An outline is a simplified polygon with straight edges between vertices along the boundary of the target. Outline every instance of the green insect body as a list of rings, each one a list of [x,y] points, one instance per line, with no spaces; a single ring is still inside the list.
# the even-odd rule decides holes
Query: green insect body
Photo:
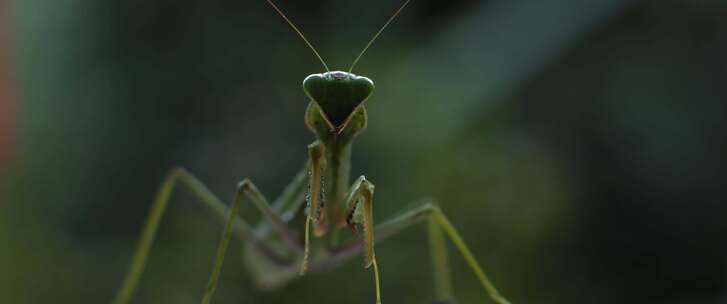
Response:
[[[363,103],[373,91],[374,85],[370,79],[345,72],[336,71],[320,74],[313,74],[304,79],[303,86],[304,90],[311,100],[306,110],[305,121],[309,129],[317,136],[322,148],[325,147],[325,160],[327,165],[323,179],[330,181],[330,188],[323,197],[325,201],[332,203],[328,210],[320,212],[324,218],[316,220],[316,235],[321,236],[327,229],[326,218],[331,215],[333,224],[340,227],[345,223],[340,207],[347,192],[350,178],[350,165],[351,145],[354,138],[365,130],[368,118]]]
[[[362,175],[351,184],[350,164],[353,139],[367,128],[367,116],[365,102],[375,89],[372,79],[352,74],[353,68],[371,44],[411,0],[406,1],[374,36],[355,60],[348,72],[330,71],[322,58],[301,32],[271,0],[266,0],[306,43],[326,69],[325,73],[308,75],[303,82],[303,90],[310,100],[305,113],[305,124],[318,138],[308,146],[308,159],[301,171],[277,199],[270,203],[251,181],[246,179],[239,183],[235,197],[231,204],[224,204],[200,181],[184,169],[173,170],[161,187],[153,204],[129,270],[113,303],[124,304],[129,302],[140,279],[159,224],[168,204],[170,195],[176,183],[183,185],[224,222],[223,233],[202,303],[210,303],[215,292],[227,249],[233,235],[242,240],[245,246],[246,264],[259,285],[270,288],[279,287],[309,271],[318,272],[332,269],[359,253],[363,254],[365,268],[373,268],[376,304],[381,304],[380,272],[374,249],[375,243],[392,236],[404,229],[418,223],[427,222],[433,263],[435,303],[455,303],[445,241],[445,235],[452,242],[480,282],[489,297],[498,304],[509,303],[493,286],[452,224],[435,204],[428,202],[375,226],[373,214],[374,184]],[[267,220],[254,227],[238,215],[243,200],[250,201]],[[306,217],[303,240],[287,224],[303,210]],[[361,237],[342,240],[340,231],[349,227]]]

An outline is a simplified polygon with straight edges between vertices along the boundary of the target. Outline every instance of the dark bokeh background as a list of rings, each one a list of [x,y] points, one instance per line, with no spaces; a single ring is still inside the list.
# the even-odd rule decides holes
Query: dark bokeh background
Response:
[[[496,284],[515,303],[727,303],[727,137],[723,123],[727,115],[727,1],[628,1],[622,0],[506,1],[414,1],[360,62],[356,72],[373,78],[378,89],[368,103],[370,127],[355,144],[353,174],[365,174],[377,184],[376,217],[380,221],[422,197],[437,197]],[[0,303],[105,303],[111,299],[124,273],[152,197],[166,172],[176,164],[190,168],[224,199],[232,196],[236,181],[250,176],[269,197],[277,194],[298,169],[313,138],[301,122],[306,100],[299,84],[306,75],[322,70],[308,49],[263,0],[171,1],[15,0],[1,13],[0,32],[11,33],[3,47],[9,56],[11,92],[0,92],[2,126],[2,138],[12,138],[0,150],[0,257]],[[175,194],[135,303],[197,303],[202,293],[222,227],[185,193]],[[398,5],[396,1],[280,1],[280,5],[316,45],[331,66],[343,69]],[[257,290],[239,262],[240,246],[236,243],[231,249],[215,303],[373,303],[372,277],[356,260],[328,274],[310,276],[270,293]],[[428,246],[422,225],[377,246],[383,274],[384,300],[388,303],[427,303],[431,300]],[[462,260],[452,253],[457,295],[461,303],[483,303],[484,294]]]

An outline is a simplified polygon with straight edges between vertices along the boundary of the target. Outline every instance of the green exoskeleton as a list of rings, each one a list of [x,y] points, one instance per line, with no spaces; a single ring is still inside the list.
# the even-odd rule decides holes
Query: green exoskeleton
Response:
[[[359,253],[363,253],[366,268],[373,268],[376,303],[381,303],[380,273],[374,249],[375,243],[392,236],[404,229],[420,222],[427,223],[433,262],[435,303],[453,303],[454,299],[444,236],[449,238],[465,260],[491,299],[500,304],[509,303],[493,286],[452,224],[435,204],[426,203],[375,226],[373,215],[374,184],[362,175],[350,185],[350,164],[353,139],[364,131],[367,125],[367,113],[364,103],[374,90],[374,83],[369,78],[352,74],[353,68],[372,43],[411,0],[406,1],[373,37],[354,61],[348,72],[330,71],[322,58],[302,33],[271,0],[266,0],[306,43],[326,69],[326,73],[309,75],[303,82],[303,90],[310,100],[305,115],[305,123],[317,138],[308,148],[308,158],[303,168],[275,201],[270,203],[251,181],[246,179],[238,183],[236,195],[229,207],[219,199],[200,181],[184,169],[174,169],[163,183],[152,206],[129,270],[113,303],[126,304],[132,296],[143,271],[148,254],[175,184],[182,184],[224,221],[223,233],[202,303],[209,303],[215,291],[227,248],[234,234],[245,243],[245,261],[253,276],[259,284],[270,288],[279,286],[308,272],[319,272],[332,269]],[[254,227],[240,217],[238,213],[243,199],[249,200],[267,220]],[[291,229],[287,224],[304,209],[306,221],[303,237]],[[353,229],[362,239],[342,239],[340,231],[347,227]],[[311,240],[311,234],[319,239]],[[317,245],[311,249],[312,241]]]

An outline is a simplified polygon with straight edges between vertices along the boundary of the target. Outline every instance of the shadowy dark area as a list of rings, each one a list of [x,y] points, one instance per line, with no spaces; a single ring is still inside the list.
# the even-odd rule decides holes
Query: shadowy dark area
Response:
[[[722,125],[727,117],[727,1],[687,1],[569,0],[554,2],[508,1],[413,1],[359,62],[354,72],[372,78],[377,90],[367,102],[369,129],[354,142],[352,176],[364,175],[376,184],[375,214],[377,223],[413,206],[420,198],[436,198],[501,292],[514,303],[724,303],[727,299],[727,189],[727,133]],[[268,197],[275,198],[303,164],[312,135],[302,122],[307,101],[300,84],[307,75],[323,71],[313,54],[265,1],[171,1],[11,0],[0,19],[0,118],[0,303],[106,303],[111,300],[126,270],[148,209],[161,182],[171,169],[181,165],[195,174],[221,198],[231,200],[239,180],[250,177]],[[186,191],[175,191],[134,303],[197,303],[203,293],[223,225]],[[214,303],[374,303],[373,274],[362,268],[359,257],[330,273],[310,275],[277,290],[260,290],[241,262],[242,246],[236,241],[230,248]],[[366,42],[401,4],[388,1],[281,1],[277,3],[302,30],[333,69],[345,70]],[[377,245],[385,303],[431,303],[433,297],[430,257],[425,224]],[[458,303],[486,303],[486,294],[457,252],[449,246]],[[256,209],[245,204],[241,211],[253,224],[260,218]],[[291,222],[301,232],[302,220]]]

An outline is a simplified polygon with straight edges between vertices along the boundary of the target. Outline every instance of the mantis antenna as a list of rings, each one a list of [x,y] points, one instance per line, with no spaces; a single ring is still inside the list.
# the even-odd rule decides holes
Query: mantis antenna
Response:
[[[292,28],[304,41],[320,61],[328,73],[330,71],[327,65],[323,59],[317,51],[304,35],[286,15],[276,6],[272,0],[266,0],[281,17],[289,24]]]
[[[398,15],[409,3],[412,0],[407,0],[388,20],[381,28],[366,45],[353,62],[348,72],[351,73],[353,69],[358,62],[364,54],[372,44],[378,37],[387,27]]]

